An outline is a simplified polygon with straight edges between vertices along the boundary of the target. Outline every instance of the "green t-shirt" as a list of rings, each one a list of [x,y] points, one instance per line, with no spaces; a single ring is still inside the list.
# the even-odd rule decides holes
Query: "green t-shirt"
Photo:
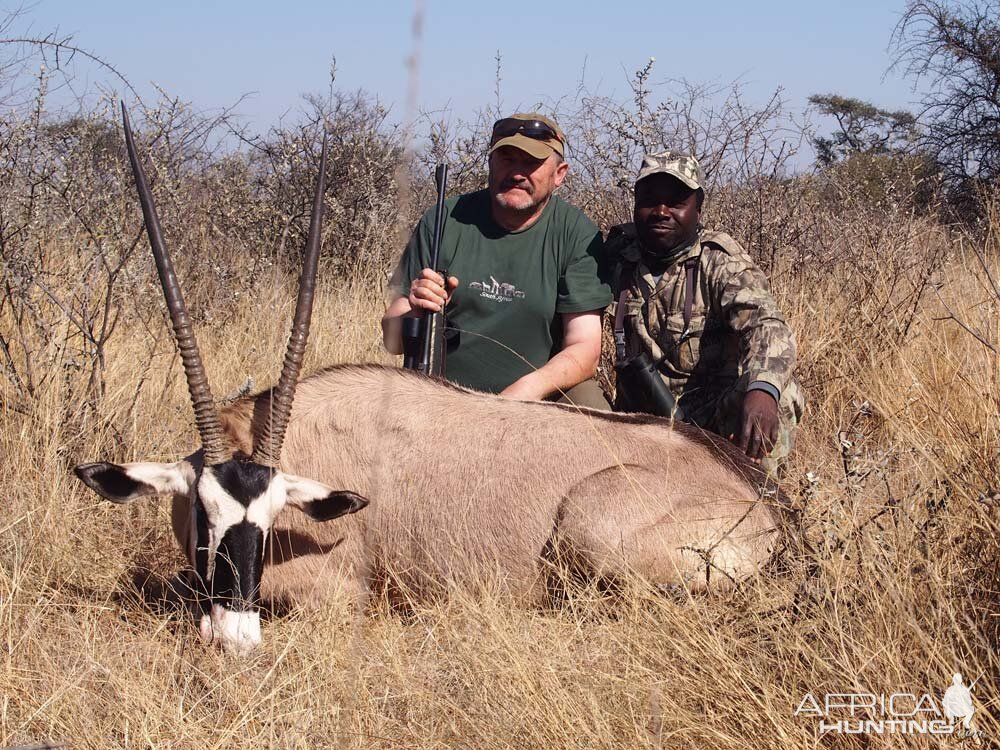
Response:
[[[508,232],[492,219],[490,195],[486,189],[447,200],[439,267],[460,280],[446,311],[449,326],[445,376],[453,382],[482,391],[499,392],[522,376],[546,363],[561,348],[562,322],[560,315],[604,308],[611,302],[610,288],[598,277],[598,260],[602,251],[602,239],[597,227],[578,209],[553,195],[538,221],[521,232]],[[420,220],[395,271],[394,284],[404,296],[409,294],[411,281],[429,264],[435,211],[431,208]]]

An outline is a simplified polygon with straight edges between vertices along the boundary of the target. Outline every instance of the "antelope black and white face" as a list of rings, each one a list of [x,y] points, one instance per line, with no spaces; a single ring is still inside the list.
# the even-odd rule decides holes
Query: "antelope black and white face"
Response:
[[[120,504],[144,495],[168,493],[191,499],[187,552],[211,600],[211,612],[202,618],[200,629],[204,637],[221,642],[227,650],[245,653],[261,642],[258,602],[266,539],[276,516],[289,503],[320,521],[362,509],[368,502],[354,493],[336,491],[321,483],[280,472],[277,467],[308,335],[321,244],[327,144],[324,137],[292,329],[279,380],[271,396],[273,406],[255,434],[251,460],[234,459],[227,447],[219,417],[158,218],[150,187],[137,151],[127,111],[122,102],[123,130],[150,244],[185,374],[203,449],[174,464],[142,463],[118,465],[103,462],[76,466],[77,477],[103,497]]]
[[[288,505],[300,509],[316,521],[325,521],[363,509],[368,501],[352,492],[334,490],[325,484],[286,473],[246,460],[235,459],[204,467],[200,451],[176,463],[163,464],[147,462],[119,465],[108,463],[81,464],[74,471],[86,485],[111,502],[125,503],[148,494],[168,493],[193,500],[189,545],[186,553],[203,583],[211,602],[211,611],[202,616],[199,628],[205,641],[218,642],[228,651],[244,655],[261,643],[259,596],[266,539],[277,515]]]

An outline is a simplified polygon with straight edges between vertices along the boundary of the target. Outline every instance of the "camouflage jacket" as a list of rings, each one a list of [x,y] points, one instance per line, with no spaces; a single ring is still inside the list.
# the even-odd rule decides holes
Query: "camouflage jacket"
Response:
[[[805,399],[793,374],[796,352],[794,336],[772,297],[766,277],[740,245],[728,234],[706,231],[679,253],[658,281],[643,263],[632,223],[613,227],[606,242],[606,253],[612,269],[616,305],[624,283],[630,291],[625,314],[626,352],[629,357],[645,350],[659,365],[661,376],[692,422],[722,434],[735,430],[746,387],[755,382],[770,384],[778,393],[782,421],[793,425],[800,420]],[[685,328],[684,315],[688,268],[693,270],[697,258],[694,297],[689,309],[690,319]]]

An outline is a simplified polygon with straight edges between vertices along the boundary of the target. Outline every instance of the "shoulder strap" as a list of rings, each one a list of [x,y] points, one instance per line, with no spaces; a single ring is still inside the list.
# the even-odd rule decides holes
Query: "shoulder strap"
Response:
[[[613,330],[616,352],[616,361],[623,361],[626,357],[624,322],[626,308],[630,293],[631,282],[635,271],[635,263],[623,263],[619,266],[618,285],[620,290],[617,302]]]
[[[700,265],[700,253],[684,261],[685,275],[685,295],[683,313],[684,330],[682,334],[682,338],[687,336],[694,303]]]

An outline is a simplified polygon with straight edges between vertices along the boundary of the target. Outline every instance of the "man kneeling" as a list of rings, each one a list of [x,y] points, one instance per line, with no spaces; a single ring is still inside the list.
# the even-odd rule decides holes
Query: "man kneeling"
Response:
[[[635,183],[634,222],[613,227],[606,242],[606,258],[613,268],[614,292],[623,313],[615,317],[624,330],[625,357],[646,353],[687,421],[736,441],[749,457],[773,471],[792,449],[795,428],[801,418],[805,399],[793,373],[796,352],[794,336],[771,295],[766,277],[740,245],[726,233],[704,231],[700,219],[704,198],[704,174],[695,157],[666,152],[646,156]],[[653,408],[619,389],[616,410],[656,412]]]

